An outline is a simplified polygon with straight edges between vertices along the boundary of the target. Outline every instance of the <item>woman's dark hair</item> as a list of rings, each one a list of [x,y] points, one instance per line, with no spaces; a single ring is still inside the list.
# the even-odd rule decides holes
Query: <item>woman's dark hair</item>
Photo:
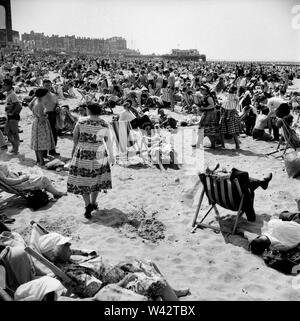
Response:
[[[277,108],[276,113],[276,115],[278,118],[282,118],[290,114],[290,108],[288,104],[287,103],[283,103]]]
[[[93,116],[94,115],[100,115],[101,113],[101,108],[99,104],[89,104],[88,103],[87,108]]]
[[[41,98],[45,96],[48,92],[48,91],[47,89],[42,87],[43,88],[39,88],[35,91],[35,95],[37,98]]]
[[[249,245],[249,247],[252,253],[257,255],[261,255],[266,249],[268,249],[271,243],[269,239],[268,238],[264,238],[258,237],[256,239],[252,240],[252,241]]]
[[[233,94],[237,92],[237,87],[233,85],[229,88],[229,94]]]
[[[263,115],[268,115],[269,113],[270,112],[268,107],[264,107],[261,112],[262,112]]]

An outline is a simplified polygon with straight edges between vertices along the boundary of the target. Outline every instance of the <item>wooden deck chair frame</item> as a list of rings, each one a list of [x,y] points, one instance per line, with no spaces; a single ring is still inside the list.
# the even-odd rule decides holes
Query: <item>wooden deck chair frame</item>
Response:
[[[280,149],[280,145],[282,145],[281,141],[279,140],[276,150],[276,151],[266,154],[266,156],[270,156],[282,151],[284,152],[282,154],[275,157],[276,159],[283,158],[289,148],[293,148],[296,151],[298,147],[293,146],[293,145],[291,142],[291,137],[289,131],[289,127],[284,120],[282,120],[283,124],[283,136],[285,140],[286,144],[285,147]]]
[[[76,285],[72,279],[63,271],[50,261],[41,254],[29,246],[28,245],[25,249],[26,253],[27,253],[44,265],[49,269],[58,277],[59,277],[63,285],[67,288],[68,292],[67,294],[73,293],[72,292],[72,287]],[[31,221],[30,224],[32,225],[36,224],[39,229],[45,234],[46,234],[50,233],[44,228],[40,225],[34,221]]]
[[[191,234],[195,232],[197,228],[208,228],[221,232],[225,232],[225,231],[222,231],[221,227],[219,227],[208,224],[202,223],[211,211],[213,208],[215,212],[218,220],[219,222],[220,218],[220,215],[218,210],[216,206],[217,204],[216,202],[211,200],[207,194],[206,194],[204,186],[203,186],[195,214],[192,225],[193,229],[192,228]],[[239,192],[240,200],[235,221],[234,226],[231,232],[226,231],[227,234],[235,234],[238,222],[243,213],[244,195],[242,192],[240,185],[237,179],[235,179],[230,183],[232,184],[236,184],[236,186]],[[206,195],[210,205],[210,207],[206,213],[199,222],[197,220],[203,200],[205,195]]]

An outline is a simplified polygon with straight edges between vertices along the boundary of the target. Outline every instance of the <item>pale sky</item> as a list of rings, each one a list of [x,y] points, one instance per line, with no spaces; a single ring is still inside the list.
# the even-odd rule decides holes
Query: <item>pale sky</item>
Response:
[[[200,53],[206,54],[208,59],[241,60],[269,60],[300,61],[300,27],[292,27],[292,20],[296,15],[292,13],[292,7],[300,4],[300,0],[11,0],[13,29],[22,33],[32,31],[43,32],[47,35],[55,34],[83,36],[97,38],[108,38],[114,36],[121,36],[126,39],[128,48],[139,49],[143,54],[151,53],[162,54],[170,52],[172,48],[189,49],[198,49]],[[0,27],[4,27],[4,11],[0,6]]]

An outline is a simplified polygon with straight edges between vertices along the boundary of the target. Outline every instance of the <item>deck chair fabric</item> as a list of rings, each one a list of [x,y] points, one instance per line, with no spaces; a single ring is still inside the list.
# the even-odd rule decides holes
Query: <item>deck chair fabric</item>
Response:
[[[282,128],[282,133],[286,144],[284,148],[280,149],[281,141],[279,141],[276,151],[266,154],[268,156],[273,155],[281,151],[283,151],[284,152],[280,155],[275,157],[276,158],[283,158],[289,148],[291,148],[295,150],[296,151],[299,147],[300,149],[300,138],[296,132],[288,123],[285,118],[281,118]]]
[[[239,220],[245,209],[244,206],[245,195],[244,194],[241,186],[237,178],[232,179],[228,176],[224,177],[213,174],[205,174],[203,173],[199,175],[203,187],[193,222],[193,228],[192,232],[194,232],[198,227],[211,228],[215,230],[221,231],[221,228],[210,225],[204,224],[203,222],[212,209],[214,209],[218,219],[221,219],[216,205],[219,205],[224,208],[233,211],[237,211],[237,215],[233,229],[231,233],[234,234]],[[200,209],[204,196],[206,196],[210,205],[210,208],[199,223],[197,221]]]
[[[289,126],[285,120],[286,119],[282,119],[282,121],[283,135],[286,142],[286,146],[289,146],[295,150],[300,147],[300,140],[297,134],[294,129]]]
[[[131,132],[132,128],[130,124],[130,122],[122,122],[122,124],[121,125],[119,121],[112,121],[110,124],[112,129],[113,135],[115,139],[117,146],[121,148],[121,149],[126,147],[128,148],[134,146],[136,142],[132,139]],[[121,138],[120,135],[125,134],[124,142],[123,145],[127,145],[121,147],[120,144],[122,144],[121,140],[122,140],[122,136]],[[126,128],[124,132],[121,130],[124,128]]]
[[[31,223],[32,227],[31,235],[29,243],[29,246],[35,251],[40,254],[41,254],[41,252],[38,244],[39,237],[48,233],[48,231],[47,231],[38,224],[32,221]],[[36,275],[40,276],[47,275],[53,275],[53,272],[46,266],[37,259],[35,257],[31,257],[36,271]]]
[[[72,293],[74,293],[81,296],[82,286],[82,282],[86,282],[75,277],[75,274],[72,274],[72,267],[70,270],[71,273],[67,273],[65,272],[41,254],[38,244],[39,242],[39,237],[48,233],[50,233],[42,227],[42,226],[31,220],[31,224],[33,228],[30,241],[30,246],[26,247],[25,250],[28,254],[32,256],[35,264],[38,262],[43,265],[55,275],[68,290],[67,296]],[[102,284],[103,283],[93,277],[86,283],[85,288],[83,292],[87,294],[88,293],[94,295],[99,289]],[[97,256],[94,251],[89,253],[91,257],[85,258],[78,263],[82,268],[83,272],[84,270],[89,269],[89,265],[87,261],[91,262]],[[76,249],[74,255],[81,255]],[[49,275],[49,273],[46,274]]]
[[[133,153],[138,156],[142,158],[144,163],[147,161],[143,155],[143,152],[147,152],[147,148],[145,148],[143,141],[137,139],[132,131],[132,128],[130,122],[125,122],[120,126],[120,121],[112,121],[110,125],[113,135],[119,154],[126,155],[128,161],[129,154]],[[149,160],[148,154],[146,159]]]
[[[27,193],[20,191],[11,186],[7,185],[4,181],[0,179],[0,190],[7,192],[7,193],[16,195],[21,197],[26,200],[27,200]]]
[[[215,176],[200,174],[200,179],[203,185],[206,194],[211,204],[218,204],[224,208],[234,211],[238,210],[242,195],[243,194],[240,186],[238,182],[232,181],[228,178],[224,178]]]
[[[13,292],[22,284],[28,282],[33,279],[34,274],[33,272],[32,263],[30,259],[27,255],[23,254],[24,248],[20,246],[21,247],[13,247],[7,246],[0,254],[0,265],[4,266],[6,273],[6,280],[7,288]]]

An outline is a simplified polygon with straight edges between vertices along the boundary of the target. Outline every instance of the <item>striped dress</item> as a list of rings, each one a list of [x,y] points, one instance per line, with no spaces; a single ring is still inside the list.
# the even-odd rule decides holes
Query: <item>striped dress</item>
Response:
[[[237,134],[241,133],[241,124],[239,116],[237,109],[239,104],[237,96],[234,94],[228,94],[228,95],[222,106],[221,110],[220,129],[221,134]]]
[[[48,120],[47,116],[44,111],[44,105],[38,101],[32,108],[32,112],[34,117],[32,125],[31,138],[31,142],[30,146],[32,150],[37,151],[47,151],[51,150],[55,148],[55,143],[50,124]]]
[[[70,165],[69,175],[67,185],[68,192],[75,194],[88,194],[92,192],[98,192],[102,190],[112,189],[111,170],[108,160],[108,156],[104,142],[104,138],[109,135],[109,126],[104,120],[100,119],[92,120],[88,117],[84,117],[79,120],[77,124],[79,127],[79,140],[74,152]]]

